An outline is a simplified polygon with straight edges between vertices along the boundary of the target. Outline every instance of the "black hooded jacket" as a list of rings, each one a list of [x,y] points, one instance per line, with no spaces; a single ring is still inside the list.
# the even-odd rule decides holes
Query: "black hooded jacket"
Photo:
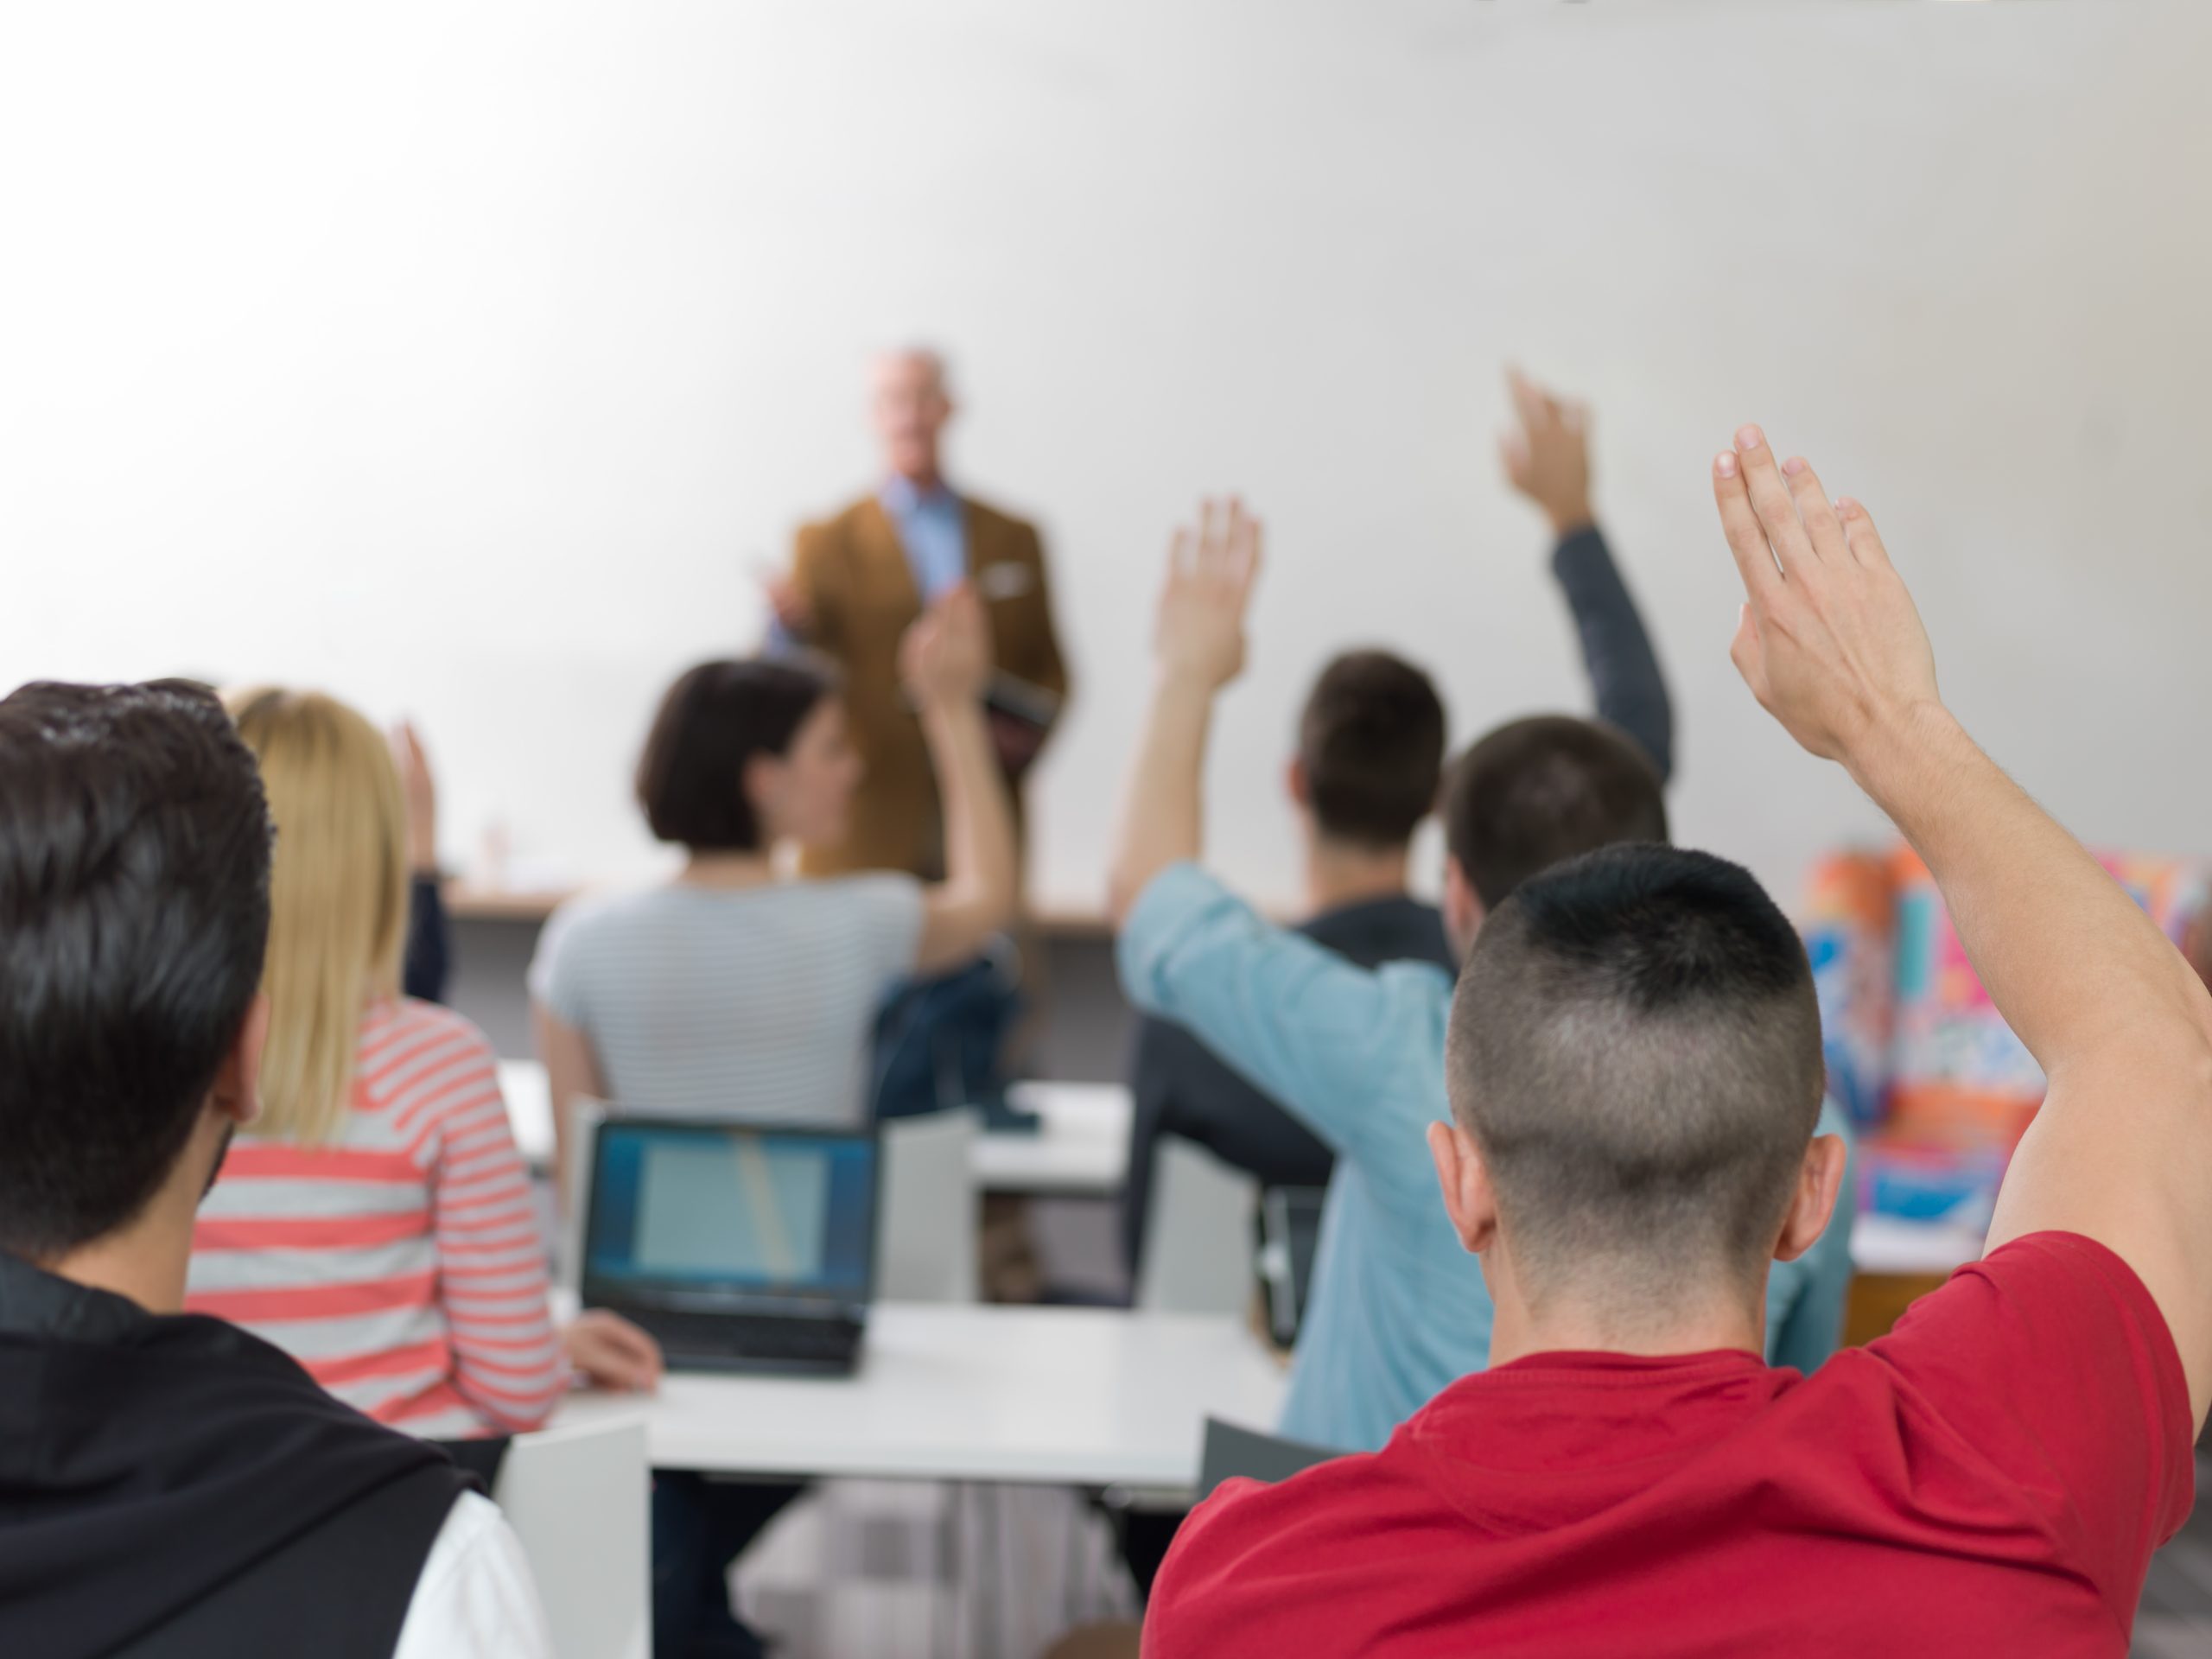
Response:
[[[282,1351],[221,1321],[195,1315],[152,1316],[121,1296],[77,1286],[0,1252],[0,1655],[31,1659],[313,1654],[316,1659],[391,1659],[425,1558],[454,1502],[474,1484],[433,1448],[380,1427],[330,1396]]]

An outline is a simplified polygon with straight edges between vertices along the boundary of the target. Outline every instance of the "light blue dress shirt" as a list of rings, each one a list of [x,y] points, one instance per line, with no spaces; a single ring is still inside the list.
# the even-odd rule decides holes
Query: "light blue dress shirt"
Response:
[[[1432,963],[1403,963],[1363,969],[1302,935],[1271,925],[1209,874],[1187,863],[1165,870],[1140,897],[1119,939],[1119,966],[1126,993],[1140,1009],[1185,1026],[1231,1066],[1297,1116],[1337,1153],[1281,1433],[1302,1443],[1350,1451],[1379,1450],[1399,1423],[1452,1382],[1487,1366],[1494,1311],[1476,1258],[1464,1249],[1444,1210],[1426,1139],[1427,1126],[1448,1116],[1443,1055],[1453,979]],[[1796,1322],[1808,1285],[1849,1275],[1847,1226],[1840,1257],[1815,1251],[1800,1262],[1777,1266],[1769,1308],[1786,1311],[1775,1332]],[[1842,1303],[1838,1285],[1825,1346],[1835,1346]],[[1808,1333],[1823,1315],[1809,1311]],[[1826,1110],[1821,1128],[1840,1121]]]
[[[880,489],[879,500],[899,537],[923,603],[930,604],[967,576],[969,563],[964,508],[958,498],[941,483],[923,491],[902,476],[894,475]]]

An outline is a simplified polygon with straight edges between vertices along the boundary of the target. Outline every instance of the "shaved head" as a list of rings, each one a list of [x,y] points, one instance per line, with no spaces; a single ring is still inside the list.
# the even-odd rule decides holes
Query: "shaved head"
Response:
[[[1480,1148],[1496,1192],[1499,1219],[1532,1301],[1562,1294],[1626,1320],[1675,1305],[1701,1284],[1759,1284],[1815,1130],[1825,1081],[1820,1020],[1808,958],[1795,931],[1748,872],[1705,854],[1631,844],[1591,854],[1530,879],[1484,921],[1459,984],[1448,1033],[1448,1082],[1455,1119]]]

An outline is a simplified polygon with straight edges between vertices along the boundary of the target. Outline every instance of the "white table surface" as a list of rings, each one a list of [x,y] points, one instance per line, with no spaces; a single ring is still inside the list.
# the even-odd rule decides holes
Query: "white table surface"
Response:
[[[983,1191],[1051,1195],[1111,1196],[1121,1192],[1126,1179],[1132,1103],[1128,1090],[1117,1084],[1017,1083],[1010,1092],[1014,1105],[1039,1113],[1045,1121],[1037,1134],[982,1135],[975,1144],[971,1168]],[[543,1171],[550,1166],[555,1140],[549,1085],[543,1065],[532,1060],[510,1059],[499,1061],[499,1075],[518,1146],[530,1166]]]
[[[881,1304],[874,1311],[859,1374],[845,1380],[669,1375],[653,1399],[583,1394],[563,1403],[561,1422],[644,1414],[654,1466],[727,1473],[1190,1488],[1198,1478],[1204,1421],[1209,1414],[1266,1432],[1276,1422],[1286,1380],[1281,1368],[1242,1323],[1225,1317],[1135,1313],[1119,1310]]]

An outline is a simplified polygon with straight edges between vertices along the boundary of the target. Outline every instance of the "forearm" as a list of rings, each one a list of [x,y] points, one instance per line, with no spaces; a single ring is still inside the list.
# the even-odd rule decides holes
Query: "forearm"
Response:
[[[970,697],[926,706],[921,715],[924,734],[939,782],[944,816],[947,884],[963,896],[988,905],[1003,915],[1010,915],[1017,901],[1017,855],[1010,791],[981,705]]]
[[[1941,706],[1923,702],[1895,717],[1894,728],[1852,760],[1853,776],[1902,829],[1936,876],[1961,941],[2000,1014],[2053,1079],[2108,1055],[2131,1066],[2145,1061],[2147,1048],[2164,1053],[2212,1045],[2212,1003],[2179,952],[2086,851],[2005,774]]]
[[[1110,869],[1109,906],[1118,925],[1150,882],[1169,865],[1198,857],[1203,845],[1202,781],[1213,698],[1204,683],[1169,674],[1155,685],[1136,759],[1125,793]]]
[[[1605,537],[1594,524],[1586,523],[1560,533],[1552,556],[1552,569],[1572,611],[1599,715],[1628,734],[1651,759],[1664,779],[1671,776],[1673,730],[1671,700],[1650,639],[1638,609],[1613,560]]]

